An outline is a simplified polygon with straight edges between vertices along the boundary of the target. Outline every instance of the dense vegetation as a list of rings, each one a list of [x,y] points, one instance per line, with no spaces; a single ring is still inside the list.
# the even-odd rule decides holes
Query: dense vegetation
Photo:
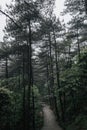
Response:
[[[5,33],[3,40],[0,44],[0,126],[1,130],[40,130],[42,126],[43,122],[42,102],[45,102],[49,104],[55,113],[57,119],[60,124],[64,129],[69,130],[86,130],[87,128],[87,92],[87,39],[86,34],[87,28],[87,24],[86,17],[87,19],[86,9],[86,5],[85,1],[79,0],[65,0],[65,9],[62,14],[64,15],[68,13],[71,15],[71,20],[65,25],[64,21],[61,22],[59,18],[57,18],[53,12],[55,3],[55,0],[32,0],[28,1],[20,0],[14,0],[9,6],[7,5],[7,12],[0,11],[3,14],[7,16],[7,23],[4,31]]]

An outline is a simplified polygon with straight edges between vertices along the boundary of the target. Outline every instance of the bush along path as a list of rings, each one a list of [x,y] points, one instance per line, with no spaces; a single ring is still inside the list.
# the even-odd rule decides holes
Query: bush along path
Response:
[[[45,104],[43,108],[44,118],[44,125],[42,129],[43,130],[63,130],[59,127],[61,126],[58,126],[58,122],[57,124],[55,116],[53,112],[50,108],[50,107],[46,105]]]

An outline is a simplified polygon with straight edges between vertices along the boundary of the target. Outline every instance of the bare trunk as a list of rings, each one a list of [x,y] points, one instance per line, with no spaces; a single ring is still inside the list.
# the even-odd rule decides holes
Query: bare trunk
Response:
[[[26,128],[25,127],[26,117],[26,113],[25,110],[26,112],[25,107],[26,102],[25,99],[25,81],[24,77],[25,71],[25,64],[24,55],[24,51],[23,53],[23,75],[22,73],[23,77],[22,75],[23,79],[23,84],[22,82],[23,86],[23,129],[25,130]]]
[[[77,38],[78,50],[78,58],[80,61],[80,46],[79,39],[79,35],[78,24],[78,20],[77,22]]]
[[[55,108],[55,104],[54,100],[55,102],[54,89],[54,81],[53,68],[53,64],[52,51],[52,46],[50,32],[49,35],[49,51],[50,65],[50,88],[51,92],[50,90],[51,98],[52,98],[51,101],[51,105],[53,108],[54,110]]]
[[[32,47],[31,34],[31,24],[29,19],[29,39],[28,52],[28,68],[29,66],[28,71],[28,79],[29,77],[28,81],[29,79],[28,84],[28,119],[29,117],[28,121],[30,121],[26,123],[28,123],[28,130],[30,129],[29,126],[30,128],[29,123],[31,121],[30,118],[31,120],[30,113],[30,106],[31,102],[30,104],[31,93],[32,93],[32,97],[33,109],[33,123],[32,121],[33,125],[32,128],[33,126],[33,130],[35,130],[35,105],[34,96],[33,83],[33,72],[32,68],[33,70],[32,65]],[[31,88],[32,86],[32,90],[31,92]]]
[[[54,41],[55,41],[55,62],[56,62],[56,77],[57,77],[57,85],[59,90],[60,89],[60,79],[59,79],[59,65],[58,62],[59,62],[59,58],[58,57],[59,56],[59,52],[58,52],[58,55],[57,55],[57,49],[58,49],[58,51],[59,51],[58,47],[57,48],[56,37],[55,37],[55,32],[53,31],[53,35],[54,35]],[[59,101],[60,101],[60,107],[61,107],[61,115],[62,115],[62,120],[64,123],[65,117],[64,117],[64,108],[63,108],[62,93],[61,92],[59,92]],[[59,115],[58,116],[59,116]],[[59,117],[58,118],[59,118]]]
[[[7,82],[6,80],[7,84],[6,84],[8,88],[8,57],[6,55],[6,59],[4,60],[6,60],[5,67],[6,71],[5,69],[5,75]]]

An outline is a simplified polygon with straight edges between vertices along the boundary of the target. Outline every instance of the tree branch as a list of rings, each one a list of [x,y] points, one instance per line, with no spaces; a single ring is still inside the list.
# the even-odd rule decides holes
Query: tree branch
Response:
[[[7,17],[19,28],[21,28],[14,20],[13,18],[12,18],[6,13],[1,10],[0,11],[1,13]]]

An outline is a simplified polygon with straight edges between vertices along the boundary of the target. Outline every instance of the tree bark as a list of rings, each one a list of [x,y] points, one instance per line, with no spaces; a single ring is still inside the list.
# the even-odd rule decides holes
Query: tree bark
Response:
[[[60,85],[59,72],[59,66],[58,61],[59,63],[59,57],[58,59],[59,54],[59,50],[57,46],[55,34],[54,30],[53,29],[54,40],[55,44],[54,48],[55,46],[55,57],[56,67],[56,71],[57,83],[58,89],[60,89]],[[62,115],[61,113],[62,117],[62,118],[63,123],[65,119],[64,116],[64,111],[62,98],[62,94],[63,93],[59,92],[59,98],[61,110]],[[58,56],[57,54],[57,48],[58,49]],[[57,115],[59,116],[59,114]],[[60,117],[58,117],[58,118],[59,118]]]
[[[6,55],[5,61],[6,59],[5,68],[5,77],[7,81],[5,82],[7,82],[6,86],[7,85],[8,88],[8,58]]]
[[[53,69],[53,62],[52,53],[52,49],[51,36],[49,32],[49,51],[50,65],[50,88],[51,92],[50,90],[51,98],[52,98],[51,101],[51,105],[53,108],[54,110],[55,108],[55,103],[54,100],[55,102],[54,89],[54,76],[53,72],[54,74]]]
[[[79,33],[78,24],[78,20],[77,22],[77,39],[78,51],[78,58],[80,61],[80,48],[79,37]]]
[[[22,73],[23,77],[22,75],[23,79],[23,84],[22,82],[23,86],[23,130],[24,130],[27,128],[25,127],[26,123],[25,125],[26,120],[26,116],[25,103],[26,105],[25,96],[25,81],[24,77],[25,71],[25,65],[24,54],[24,50],[23,52],[23,75]]]

